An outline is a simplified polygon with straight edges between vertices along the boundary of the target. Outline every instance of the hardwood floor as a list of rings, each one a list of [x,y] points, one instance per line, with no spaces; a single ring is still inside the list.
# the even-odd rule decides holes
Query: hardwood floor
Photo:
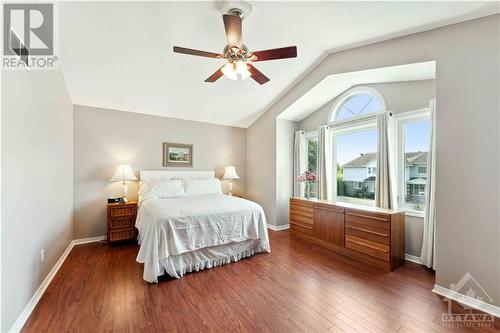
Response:
[[[142,280],[142,265],[134,261],[139,247],[133,244],[113,246],[97,243],[75,246],[23,328],[24,332],[284,332],[499,332],[500,322],[496,321],[496,328],[446,328],[441,325],[441,315],[447,311],[447,303],[430,291],[434,282],[434,274],[421,266],[409,263],[391,273],[367,269],[317,246],[306,244],[290,236],[288,231],[274,232],[269,230],[272,253],[259,255],[234,263],[187,275],[181,279],[167,278],[157,284],[149,284]],[[455,304],[454,311],[465,311]]]

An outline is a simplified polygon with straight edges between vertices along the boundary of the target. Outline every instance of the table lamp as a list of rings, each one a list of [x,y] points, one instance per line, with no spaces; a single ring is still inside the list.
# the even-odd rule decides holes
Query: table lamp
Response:
[[[124,203],[128,202],[127,196],[128,190],[128,186],[125,181],[130,181],[137,180],[137,179],[133,173],[131,167],[131,165],[127,164],[120,164],[122,165],[118,165],[114,174],[110,181],[116,182],[121,181],[122,183],[122,202]]]
[[[227,166],[225,169],[225,173],[223,177],[223,179],[229,180],[229,195],[232,196],[232,182],[234,179],[238,179],[240,178],[237,174],[234,166]]]

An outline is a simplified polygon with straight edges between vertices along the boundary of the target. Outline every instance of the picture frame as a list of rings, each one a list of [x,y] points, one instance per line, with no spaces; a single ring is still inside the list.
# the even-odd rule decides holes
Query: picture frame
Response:
[[[164,142],[163,145],[163,167],[193,167],[193,144],[185,144]]]

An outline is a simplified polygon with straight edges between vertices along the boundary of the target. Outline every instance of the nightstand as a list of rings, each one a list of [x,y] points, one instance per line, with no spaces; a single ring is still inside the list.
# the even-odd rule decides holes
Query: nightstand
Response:
[[[109,243],[127,240],[134,240],[137,235],[135,225],[137,210],[137,202],[133,201],[129,201],[128,203],[122,204],[117,203],[107,204],[107,239]]]

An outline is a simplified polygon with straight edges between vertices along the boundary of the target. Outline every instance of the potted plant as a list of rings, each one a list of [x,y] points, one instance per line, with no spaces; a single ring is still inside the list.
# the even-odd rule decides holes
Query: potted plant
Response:
[[[311,171],[307,170],[299,176],[297,180],[302,183],[305,183],[305,188],[304,195],[306,199],[309,199],[310,197],[310,184],[316,181],[316,176]]]

